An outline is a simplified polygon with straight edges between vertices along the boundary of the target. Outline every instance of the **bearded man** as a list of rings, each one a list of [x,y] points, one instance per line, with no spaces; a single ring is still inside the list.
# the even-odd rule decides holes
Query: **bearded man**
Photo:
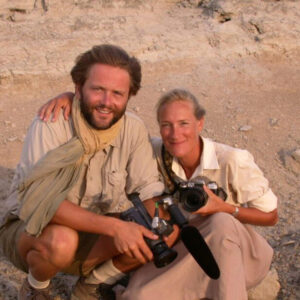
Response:
[[[44,122],[37,117],[30,126],[24,145],[20,162],[17,167],[10,194],[7,200],[8,211],[0,228],[0,241],[2,253],[18,268],[28,273],[19,294],[19,299],[52,299],[50,281],[58,271],[81,275],[72,294],[72,299],[114,299],[111,286],[128,271],[151,260],[154,256],[143,238],[158,239],[151,231],[136,223],[123,221],[112,214],[126,211],[132,205],[126,195],[137,192],[142,200],[150,199],[149,206],[153,197],[162,194],[164,187],[159,178],[155,159],[147,131],[141,120],[133,114],[125,112],[130,97],[137,94],[141,81],[141,65],[135,57],[131,57],[122,49],[113,45],[99,45],[79,56],[71,72],[75,90],[71,117],[66,121],[61,113],[57,122]]]

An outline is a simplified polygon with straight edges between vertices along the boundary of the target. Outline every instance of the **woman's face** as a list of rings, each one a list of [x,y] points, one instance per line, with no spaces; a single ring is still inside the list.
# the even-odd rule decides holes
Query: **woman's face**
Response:
[[[164,104],[159,111],[159,123],[161,136],[164,144],[167,150],[171,155],[176,157],[180,160],[191,160],[198,159],[200,155],[199,134],[203,127],[203,118],[198,121],[194,115],[192,103],[185,101],[180,101],[180,100]]]

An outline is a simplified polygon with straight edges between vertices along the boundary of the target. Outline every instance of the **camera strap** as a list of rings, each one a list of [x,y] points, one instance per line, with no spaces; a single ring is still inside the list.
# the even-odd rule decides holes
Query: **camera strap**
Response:
[[[164,145],[162,145],[162,150],[161,148],[162,154],[162,159],[164,168],[168,178],[165,178],[165,181],[168,188],[171,194],[173,194],[177,191],[178,187],[178,183],[175,179],[175,175],[176,176],[172,169],[173,156],[165,149]]]

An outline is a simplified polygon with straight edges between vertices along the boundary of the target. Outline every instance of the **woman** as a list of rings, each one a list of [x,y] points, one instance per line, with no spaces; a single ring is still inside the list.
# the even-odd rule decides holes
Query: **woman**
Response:
[[[146,300],[156,298],[178,300],[187,299],[191,300],[202,299],[238,300],[247,299],[247,290],[256,285],[265,277],[269,269],[272,258],[273,251],[266,241],[254,231],[251,225],[271,226],[277,222],[277,199],[269,187],[268,183],[249,152],[214,142],[201,136],[201,132],[203,128],[205,111],[191,93],[185,90],[175,89],[162,96],[157,105],[157,119],[160,127],[161,139],[154,138],[153,143],[162,177],[166,184],[166,191],[174,194],[174,198],[180,199],[180,187],[182,182],[205,182],[203,188],[208,197],[206,204],[192,212],[183,211],[190,220],[190,224],[196,226],[208,244],[221,270],[221,277],[217,280],[210,279],[202,270],[188,253],[180,241],[174,247],[180,255],[175,262],[164,268],[158,269],[151,263],[140,268],[134,273],[126,290],[117,299]],[[226,201],[212,192],[206,185],[211,181],[215,182],[227,194]],[[40,113],[41,119],[49,113],[45,107]],[[60,101],[50,104],[60,106]]]

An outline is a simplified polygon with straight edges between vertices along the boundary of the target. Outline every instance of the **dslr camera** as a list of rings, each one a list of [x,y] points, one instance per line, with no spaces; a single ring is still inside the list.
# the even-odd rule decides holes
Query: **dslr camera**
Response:
[[[178,185],[179,201],[182,205],[183,209],[189,212],[194,212],[207,204],[208,196],[203,187],[205,183],[203,180],[200,180],[196,182],[180,182]],[[206,185],[210,190],[218,196],[225,201],[227,197],[226,193],[223,189],[218,186],[216,182],[210,182]]]

